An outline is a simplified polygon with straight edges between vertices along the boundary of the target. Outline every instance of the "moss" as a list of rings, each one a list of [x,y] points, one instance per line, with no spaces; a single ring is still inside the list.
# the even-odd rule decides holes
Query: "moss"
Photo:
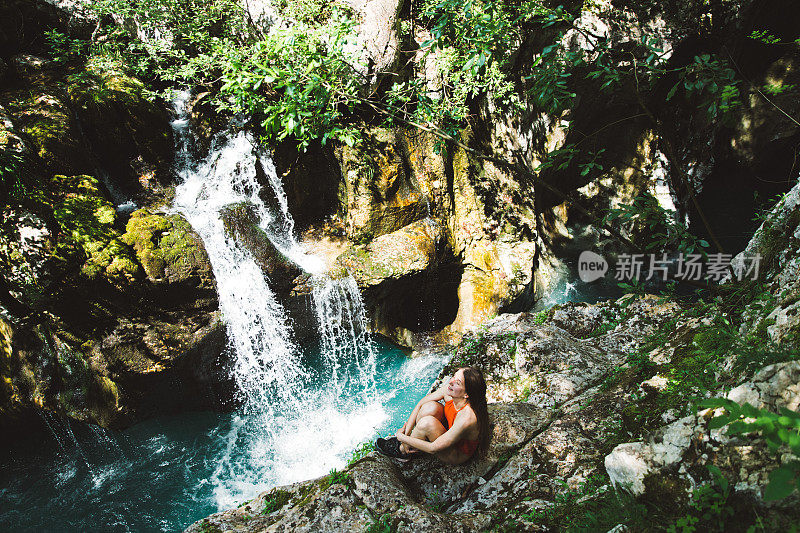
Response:
[[[133,213],[128,221],[125,234],[121,238],[124,243],[132,247],[148,278],[155,281],[164,279],[169,269],[184,271],[190,269],[205,256],[205,252],[192,233],[190,224],[177,214],[167,217],[152,213],[145,209]]]
[[[18,131],[26,135],[32,143],[38,156],[51,168],[62,171],[69,170],[78,170],[80,163],[76,164],[76,160],[81,158],[81,151],[73,128],[68,106],[55,96],[47,94],[34,94],[13,98],[9,103],[17,118],[16,123]]]
[[[69,176],[55,175],[51,183],[60,201],[53,208],[54,217],[59,224],[64,236],[57,252],[61,254],[71,255],[77,251],[81,251],[86,259],[80,271],[90,279],[98,279],[103,277],[115,283],[132,282],[139,276],[139,267],[129,247],[121,241],[119,232],[114,228],[116,215],[112,204],[103,197],[96,179],[90,176]]]

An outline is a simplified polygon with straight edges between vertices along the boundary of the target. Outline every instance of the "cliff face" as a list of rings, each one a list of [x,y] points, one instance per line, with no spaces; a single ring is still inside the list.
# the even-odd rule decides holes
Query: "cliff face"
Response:
[[[600,38],[609,40],[611,68],[627,68],[631,60],[645,62],[643,41],[662,52],[668,73],[646,88],[632,82],[608,86],[585,66],[567,72],[569,90],[575,93],[569,108],[556,113],[544,110],[530,91],[532,69],[556,30],[526,31],[507,53],[512,60],[505,75],[514,82],[515,105],[504,103],[490,94],[469,99],[468,125],[450,142],[414,127],[370,128],[355,146],[317,147],[304,156],[279,147],[276,155],[296,219],[316,228],[328,223],[331,235],[354,247],[348,254],[372,255],[369,242],[429,217],[444,231],[449,250],[420,272],[414,268],[403,274],[396,270],[383,282],[363,285],[374,330],[410,346],[434,332],[443,338],[454,338],[498,312],[524,310],[545,294],[563,268],[558,257],[576,234],[589,232],[593,240],[615,251],[626,248],[601,232],[599,220],[609,208],[629,204],[639,195],[653,194],[663,206],[677,209],[677,219],[688,221],[691,230],[729,253],[737,252],[756,228],[751,216],[766,199],[790,189],[795,172],[793,146],[800,140],[792,88],[797,83],[796,46],[773,47],[751,35],[761,31],[788,42],[790,32],[780,14],[785,6],[781,1],[728,2],[709,15],[700,3],[593,2],[582,7],[568,6],[576,21],[557,42],[568,53],[591,50]],[[406,66],[391,73],[399,80],[412,78],[436,91],[442,86],[442,52],[405,54]],[[429,39],[415,11],[398,6],[389,11],[417,32],[403,37],[411,48]],[[730,112],[718,109],[710,94],[730,81],[738,96]],[[700,80],[714,70],[712,86]],[[403,302],[399,314],[391,302]]]
[[[213,274],[201,241],[182,216],[162,213],[170,198],[173,139],[166,108],[146,99],[142,82],[96,65],[50,57],[42,35],[50,29],[78,36],[85,29],[50,4],[32,2],[4,3],[2,36],[9,39],[22,30],[13,46],[3,46],[0,93],[0,147],[4,171],[0,240],[2,359],[2,392],[0,422],[5,429],[25,421],[36,424],[35,410],[40,409],[109,427],[125,426],[154,414],[188,408],[214,408],[228,395],[224,366],[219,359],[225,345],[224,329],[218,312]],[[153,206],[130,214],[137,204]]]

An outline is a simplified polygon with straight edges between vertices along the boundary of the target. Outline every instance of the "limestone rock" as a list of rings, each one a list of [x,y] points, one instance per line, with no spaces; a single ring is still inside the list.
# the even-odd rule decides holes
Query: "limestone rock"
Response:
[[[741,404],[748,403],[760,409],[767,409],[777,413],[778,407],[783,407],[796,411],[800,411],[800,361],[774,364],[763,368],[750,380],[732,389],[728,394],[727,398]]]
[[[360,287],[367,289],[374,287],[388,280],[394,280],[423,272],[435,266],[443,257],[447,244],[443,230],[436,222],[430,219],[426,219],[407,226],[395,232],[378,237],[367,245],[362,247],[355,247],[338,258],[337,262],[354,276]]]
[[[430,215],[427,195],[424,182],[420,183],[420,177],[409,171],[403,136],[390,130],[376,129],[371,131],[358,148],[342,147],[336,152],[343,179],[340,192],[340,209],[345,215],[344,220],[348,237],[354,241],[362,243],[385,234],[390,233]]]
[[[645,490],[644,482],[646,477],[664,469],[674,466],[682,460],[684,454],[689,447],[697,424],[696,416],[689,416],[676,421],[655,433],[647,442],[628,443],[619,445],[606,457],[604,462],[606,470],[614,486],[627,490],[636,495],[644,494]]]
[[[363,292],[371,329],[406,345],[415,345],[415,333],[439,330],[453,321],[458,305],[456,291],[461,271],[455,262],[444,229],[432,219],[423,219],[392,233],[380,236],[366,245],[355,245],[336,260],[340,270],[351,273]]]

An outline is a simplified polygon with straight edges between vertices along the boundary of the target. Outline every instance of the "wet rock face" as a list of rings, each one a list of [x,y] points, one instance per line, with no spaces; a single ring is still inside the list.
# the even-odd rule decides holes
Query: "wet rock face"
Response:
[[[33,406],[77,419],[112,427],[124,426],[153,414],[190,408],[215,408],[231,393],[224,362],[220,358],[226,343],[224,326],[219,315],[211,265],[198,237],[180,215],[162,216],[145,210],[133,213],[124,232],[119,229],[116,212],[92,176],[54,176],[47,185],[54,205],[40,204],[36,213],[20,207],[3,211],[0,263],[7,292],[26,312],[6,306],[3,315],[8,360],[2,371],[8,385],[2,424],[11,424]]]
[[[447,263],[453,268],[439,273],[428,270],[430,276],[441,280],[447,291],[446,296],[439,290],[440,311],[433,319],[418,316],[428,326],[441,331],[442,337],[456,336],[502,309],[517,310],[530,306],[541,291],[551,273],[550,261],[542,255],[542,248],[535,235],[529,204],[522,202],[522,186],[504,172],[458,148],[441,151],[434,136],[401,129],[391,130],[376,128],[367,134],[363,142],[354,148],[342,147],[336,153],[342,175],[339,214],[349,240],[368,246],[389,234],[396,236],[403,227],[417,227],[421,220],[432,219],[441,227],[453,259]],[[380,305],[375,307],[376,323],[386,323],[393,310]],[[413,341],[409,335],[399,332],[392,335],[405,344]],[[423,279],[408,277],[406,285],[418,285]],[[381,262],[373,252],[371,263]],[[464,137],[469,138],[473,133],[465,132]]]
[[[372,330],[383,334],[405,345],[414,345],[414,333],[438,330],[451,323],[458,309],[457,289],[461,270],[455,261],[443,228],[432,219],[425,219],[406,226],[394,232],[382,235],[366,245],[356,245],[336,259],[340,269],[353,275],[363,293]]]
[[[322,223],[329,217],[337,212],[339,203],[338,192],[341,182],[341,170],[330,146],[323,146],[316,142],[312,143],[305,152],[300,152],[288,142],[281,142],[275,148],[272,155],[276,171],[282,182],[287,198],[289,209],[299,230]]]

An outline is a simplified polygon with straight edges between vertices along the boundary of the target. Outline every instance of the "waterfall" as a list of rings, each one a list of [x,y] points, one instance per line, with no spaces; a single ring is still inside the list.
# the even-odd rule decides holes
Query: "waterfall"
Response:
[[[218,429],[220,438],[227,444],[215,459],[214,472],[208,482],[213,483],[216,502],[220,508],[229,507],[272,486],[314,477],[341,465],[346,454],[371,434],[386,417],[375,387],[375,353],[367,333],[365,315],[358,289],[353,279],[333,280],[325,274],[322,260],[307,254],[294,235],[294,225],[280,180],[269,157],[245,130],[218,136],[205,160],[195,164],[190,154],[191,139],[186,112],[186,92],[175,100],[177,118],[173,123],[178,151],[176,160],[182,183],[176,190],[174,209],[184,215],[204,242],[216,278],[219,304],[227,331],[233,363],[232,371],[242,406],[228,427]],[[269,287],[263,273],[249,252],[226,233],[220,214],[223,207],[245,201],[253,206],[261,227],[278,250],[312,277],[314,307],[319,324],[320,354],[305,354],[295,342],[287,315]],[[262,187],[257,178],[260,165],[276,200],[277,212],[271,212],[261,199]]]

